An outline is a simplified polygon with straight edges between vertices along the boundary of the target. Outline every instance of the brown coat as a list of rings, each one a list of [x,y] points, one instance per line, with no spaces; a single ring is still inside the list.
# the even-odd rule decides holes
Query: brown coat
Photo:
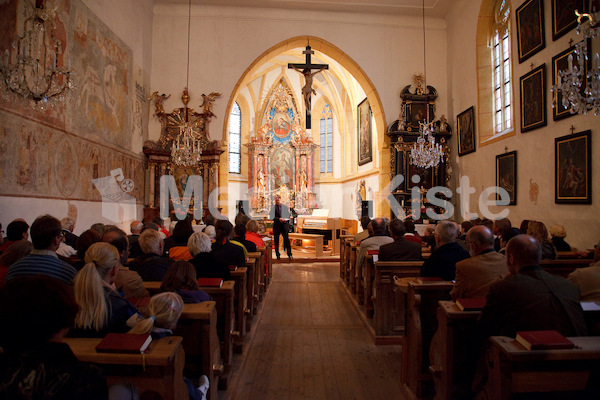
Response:
[[[495,282],[503,278],[508,272],[505,256],[494,251],[492,251],[466,259],[456,263],[456,274],[454,287],[450,293],[453,300],[460,298],[464,298],[485,297],[489,291],[489,287]]]

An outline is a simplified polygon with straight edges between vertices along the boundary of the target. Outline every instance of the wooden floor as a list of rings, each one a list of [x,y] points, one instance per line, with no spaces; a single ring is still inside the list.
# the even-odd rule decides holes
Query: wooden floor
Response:
[[[375,346],[354,307],[345,293],[339,278],[339,263],[297,263],[275,264],[273,268],[273,279],[249,337],[243,354],[237,355],[229,391],[219,391],[219,399],[278,399],[371,399],[401,399],[399,382],[401,355],[401,346]]]

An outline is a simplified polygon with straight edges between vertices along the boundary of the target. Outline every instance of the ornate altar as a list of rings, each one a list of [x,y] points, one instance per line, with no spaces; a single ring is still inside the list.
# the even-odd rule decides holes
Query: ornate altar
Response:
[[[418,187],[420,195],[419,199],[421,211],[426,207],[431,207],[427,202],[425,196],[426,191],[435,186],[445,186],[450,177],[448,169],[449,165],[448,160],[449,153],[448,140],[451,135],[451,129],[444,116],[435,122],[435,101],[438,96],[436,89],[429,85],[425,91],[422,85],[422,81],[418,75],[415,79],[416,88],[414,92],[410,92],[411,85],[405,86],[400,95],[402,101],[400,117],[389,126],[387,134],[391,139],[391,153],[390,157],[391,179],[400,174],[404,176],[404,182],[393,191],[393,195],[404,211],[407,216],[411,214],[412,204],[411,192],[414,186]],[[445,157],[437,166],[429,168],[418,167],[412,164],[410,158],[411,149],[420,135],[419,128],[419,123],[424,121],[428,123],[433,121],[435,142],[441,144]],[[392,216],[396,215],[398,210],[392,210]],[[438,207],[433,207],[437,212],[441,212]],[[428,217],[421,215],[420,219]],[[436,197],[442,197],[438,193]]]
[[[160,176],[169,175],[174,176],[180,199],[183,198],[189,176],[194,175],[199,175],[203,177],[202,205],[195,204],[192,196],[188,213],[192,214],[197,207],[203,207],[203,215],[208,214],[208,202],[210,193],[218,187],[219,171],[219,158],[223,151],[219,140],[210,140],[208,130],[209,123],[214,115],[211,110],[214,99],[220,95],[219,93],[203,94],[202,112],[197,112],[193,109],[187,107],[189,100],[188,91],[184,90],[182,97],[183,107],[173,109],[172,113],[166,113],[162,102],[171,96],[159,95],[156,91],[148,100],[154,100],[155,110],[155,115],[161,123],[161,135],[158,141],[147,140],[144,144],[143,151],[148,160],[147,174],[148,180],[148,192],[146,208],[144,210],[144,218],[159,215],[160,184]],[[181,129],[187,123],[199,137],[198,143],[202,150],[200,161],[192,166],[179,166],[172,161],[171,154],[173,141],[177,139]],[[169,215],[173,214],[173,206],[170,201]]]
[[[299,124],[299,118],[298,107],[288,86],[282,80],[273,90],[268,98],[262,120],[262,124],[247,144],[249,155],[249,176],[250,208],[255,216],[266,215],[269,211],[275,195],[280,195],[282,203],[294,209],[299,214],[310,213],[311,209],[316,208],[316,195],[314,191],[314,150],[317,146],[307,134],[305,129]]]

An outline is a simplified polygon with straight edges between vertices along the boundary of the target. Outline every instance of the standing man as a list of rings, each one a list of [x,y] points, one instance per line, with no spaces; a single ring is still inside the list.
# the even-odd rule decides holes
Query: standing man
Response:
[[[280,195],[275,195],[275,203],[271,208],[269,215],[270,219],[273,220],[273,229],[275,249],[277,259],[280,259],[279,242],[279,234],[283,236],[284,251],[286,249],[289,260],[293,259],[289,237],[289,223],[290,213],[289,209],[286,205],[282,205]]]

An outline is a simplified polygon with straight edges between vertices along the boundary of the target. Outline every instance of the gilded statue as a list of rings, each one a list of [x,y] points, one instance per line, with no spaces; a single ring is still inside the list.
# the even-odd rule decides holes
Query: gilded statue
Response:
[[[164,107],[163,106],[163,102],[171,97],[171,95],[167,95],[163,93],[160,96],[156,90],[147,100],[148,101],[154,101],[155,108],[155,112],[154,115],[160,115],[165,113]]]
[[[212,104],[214,101],[216,97],[220,97],[223,93],[212,92],[208,95],[202,94],[203,101],[200,107],[203,107],[203,111],[205,115],[206,114],[210,116],[215,116],[212,112]]]

